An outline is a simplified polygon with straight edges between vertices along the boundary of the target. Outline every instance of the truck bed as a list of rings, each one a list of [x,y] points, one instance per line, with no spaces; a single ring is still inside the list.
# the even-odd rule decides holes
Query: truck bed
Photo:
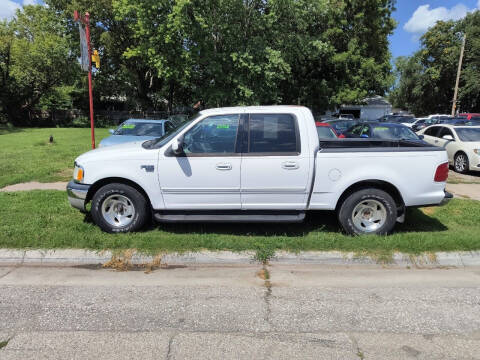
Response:
[[[366,152],[381,152],[385,151],[389,152],[402,151],[444,151],[444,149],[430,145],[430,144],[417,141],[401,140],[365,139],[367,138],[350,138],[348,139],[343,139],[321,140],[320,143],[320,149],[324,152],[353,152],[357,151]]]

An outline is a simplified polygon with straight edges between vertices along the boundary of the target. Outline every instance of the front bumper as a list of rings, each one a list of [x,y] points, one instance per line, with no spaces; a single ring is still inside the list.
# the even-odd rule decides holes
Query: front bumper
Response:
[[[82,184],[76,183],[72,180],[67,185],[67,193],[68,199],[72,207],[76,208],[83,212],[87,212],[85,207],[86,203],[86,199],[88,191],[91,185]]]

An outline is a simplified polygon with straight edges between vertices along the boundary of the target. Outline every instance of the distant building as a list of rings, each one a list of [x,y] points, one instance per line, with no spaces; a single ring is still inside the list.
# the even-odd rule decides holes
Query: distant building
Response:
[[[384,97],[378,96],[375,96],[364,99],[361,104],[357,105],[341,105],[339,113],[342,114],[352,114],[355,118],[359,118],[367,120],[375,120],[381,117],[392,113],[392,106]]]

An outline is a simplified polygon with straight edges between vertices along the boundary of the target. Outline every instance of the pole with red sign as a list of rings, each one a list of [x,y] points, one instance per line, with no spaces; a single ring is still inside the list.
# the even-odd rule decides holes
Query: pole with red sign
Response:
[[[74,11],[74,19],[77,23],[79,21],[85,25],[85,34],[88,51],[88,60],[87,64],[88,68],[88,77],[89,97],[90,119],[91,131],[91,135],[92,149],[95,149],[94,119],[93,99],[92,82],[92,52],[90,40],[90,28],[89,24],[90,16],[88,12],[86,12],[84,17],[79,15],[78,11]]]

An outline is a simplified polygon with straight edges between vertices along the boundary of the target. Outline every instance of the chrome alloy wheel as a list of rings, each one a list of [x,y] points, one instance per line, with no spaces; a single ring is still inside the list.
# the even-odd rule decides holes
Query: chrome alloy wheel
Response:
[[[467,164],[467,159],[465,155],[464,154],[460,154],[456,156],[455,161],[455,170],[458,172],[463,172],[466,170]]]
[[[103,201],[102,208],[102,216],[106,222],[115,227],[124,227],[130,224],[134,218],[135,214],[135,208],[131,200],[125,196],[116,194],[110,196]]]
[[[385,223],[387,219],[387,212],[385,206],[380,202],[376,200],[371,199],[363,201],[356,205],[352,213],[352,221],[356,227],[364,232],[373,232],[382,227]]]

